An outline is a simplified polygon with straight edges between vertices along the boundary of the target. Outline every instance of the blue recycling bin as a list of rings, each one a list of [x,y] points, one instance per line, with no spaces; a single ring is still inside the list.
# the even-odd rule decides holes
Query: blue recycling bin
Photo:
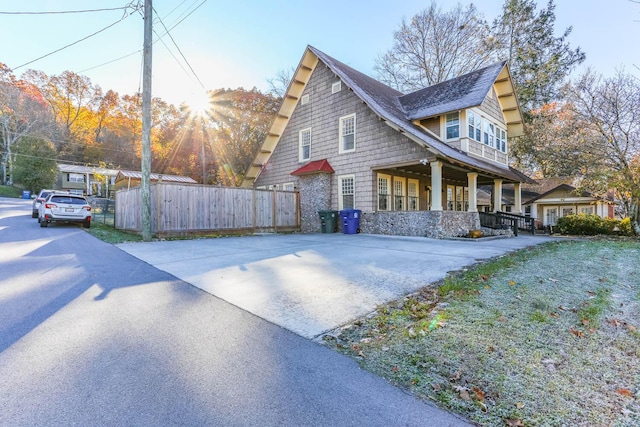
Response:
[[[340,216],[342,221],[343,231],[344,234],[355,234],[360,232],[360,222],[361,210],[353,209],[340,210]]]
[[[30,199],[31,197],[31,192],[27,190],[23,190],[22,193],[22,199]]]

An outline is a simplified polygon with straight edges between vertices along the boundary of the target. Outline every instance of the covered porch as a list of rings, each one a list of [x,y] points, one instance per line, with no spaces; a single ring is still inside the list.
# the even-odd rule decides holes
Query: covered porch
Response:
[[[425,159],[405,164],[387,165],[373,169],[373,201],[372,212],[364,212],[362,216],[362,229],[369,233],[431,237],[436,238],[453,237],[467,234],[469,230],[481,228],[478,204],[478,186],[492,186],[490,205],[481,209],[499,213],[503,207],[503,185],[512,185],[514,192],[514,202],[509,208],[511,215],[522,215],[521,183],[530,179],[507,168],[495,166],[495,171],[471,167],[436,158]]]

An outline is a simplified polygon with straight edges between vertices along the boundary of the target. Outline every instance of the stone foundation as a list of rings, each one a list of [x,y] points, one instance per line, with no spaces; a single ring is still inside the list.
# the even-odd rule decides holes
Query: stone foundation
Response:
[[[300,176],[299,186],[300,202],[301,228],[301,232],[306,233],[318,233],[322,231],[318,210],[331,210],[331,176],[327,174],[312,174],[314,175]]]
[[[372,234],[415,236],[434,238],[442,238],[462,236],[467,234],[469,230],[481,229],[479,217],[477,213],[450,211],[417,211],[413,212],[386,212],[362,213],[360,227],[363,233]]]

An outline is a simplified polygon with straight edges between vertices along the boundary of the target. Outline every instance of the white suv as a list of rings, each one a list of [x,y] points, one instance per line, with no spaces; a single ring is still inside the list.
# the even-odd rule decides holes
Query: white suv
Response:
[[[90,228],[91,222],[91,206],[83,196],[71,194],[64,194],[52,193],[40,204],[39,211],[39,222],[41,227],[47,227],[50,222],[81,222],[84,228]]]

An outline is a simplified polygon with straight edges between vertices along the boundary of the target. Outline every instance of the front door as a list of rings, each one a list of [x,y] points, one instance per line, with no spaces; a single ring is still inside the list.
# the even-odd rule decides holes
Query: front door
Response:
[[[556,207],[545,207],[544,210],[544,226],[548,225],[555,226],[556,224],[557,219],[558,215],[558,211]]]

